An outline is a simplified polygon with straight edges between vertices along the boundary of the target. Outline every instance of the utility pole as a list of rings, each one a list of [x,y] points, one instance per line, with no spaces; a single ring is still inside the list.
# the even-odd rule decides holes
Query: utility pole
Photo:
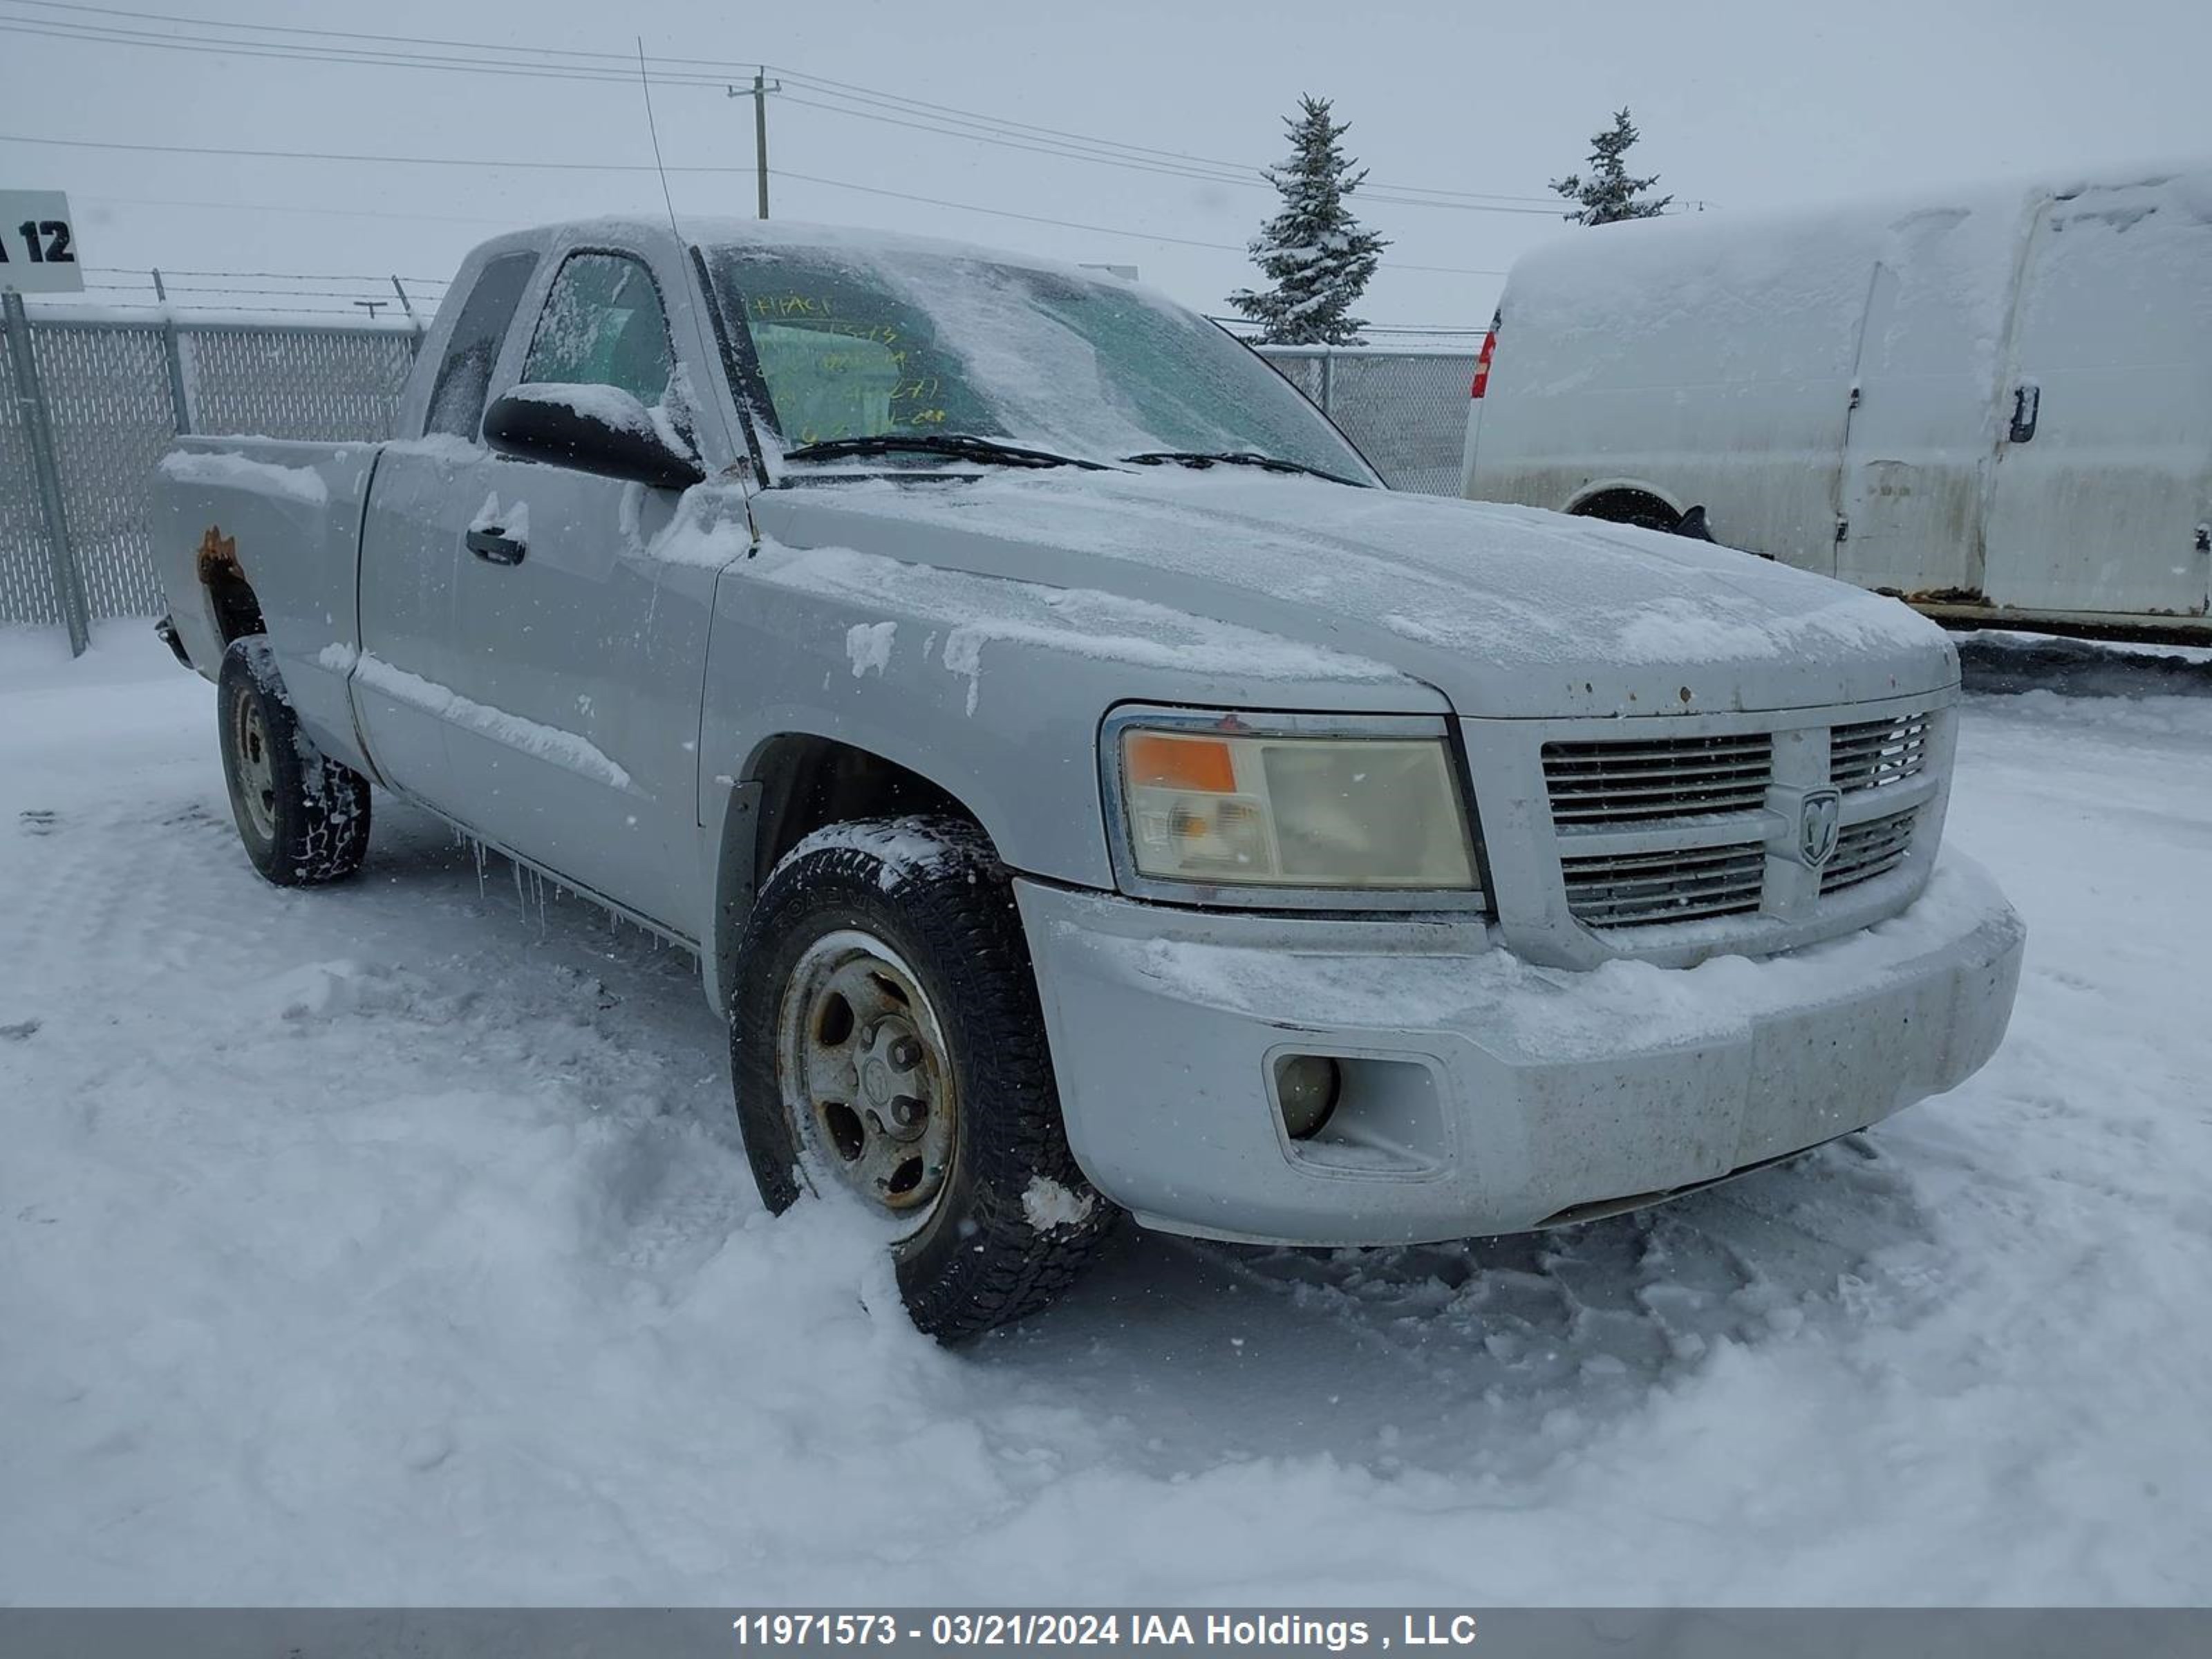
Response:
[[[781,81],[766,82],[763,70],[757,70],[750,88],[730,86],[726,88],[728,98],[750,97],[755,101],[757,198],[757,217],[764,222],[769,218],[766,94],[781,90]]]

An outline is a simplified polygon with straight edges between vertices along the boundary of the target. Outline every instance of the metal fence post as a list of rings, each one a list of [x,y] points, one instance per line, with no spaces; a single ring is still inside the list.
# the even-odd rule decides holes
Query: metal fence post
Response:
[[[88,609],[81,580],[72,556],[52,429],[33,355],[27,318],[20,293],[10,288],[0,293],[0,315],[4,315],[15,394],[33,460],[40,493],[54,600],[68,630],[73,655],[82,655],[88,647]]]
[[[399,277],[395,274],[391,276],[391,281],[412,327],[412,333],[410,343],[410,357],[418,357],[426,331],[425,325],[415,310]]]
[[[1333,422],[1335,417],[1333,392],[1334,348],[1325,344],[1322,348],[1321,373],[1321,392],[1320,405],[1324,415]]]
[[[151,272],[158,301],[163,305],[162,340],[174,431],[180,436],[194,430],[181,358],[180,337],[173,317],[167,309],[165,284],[157,268]]]

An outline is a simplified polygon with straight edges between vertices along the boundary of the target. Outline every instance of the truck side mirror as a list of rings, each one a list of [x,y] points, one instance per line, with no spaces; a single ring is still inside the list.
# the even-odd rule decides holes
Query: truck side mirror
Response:
[[[673,429],[655,421],[644,404],[629,392],[606,385],[533,382],[518,386],[489,406],[483,421],[483,440],[495,453],[661,488],[682,489],[701,482],[706,474],[699,460]]]

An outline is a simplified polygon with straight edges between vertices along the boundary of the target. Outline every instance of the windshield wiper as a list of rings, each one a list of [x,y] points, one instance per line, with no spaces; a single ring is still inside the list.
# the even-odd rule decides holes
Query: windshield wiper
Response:
[[[979,463],[1021,467],[1070,466],[1085,470],[1107,470],[1101,463],[1006,443],[983,436],[951,434],[889,434],[832,439],[811,443],[785,452],[785,460],[809,461],[909,453],[939,455]]]
[[[1203,452],[1153,451],[1122,457],[1126,464],[1147,465],[1181,465],[1200,469],[1219,464],[1245,465],[1278,472],[1302,474],[1353,487],[1365,487],[1356,480],[1305,464],[1251,452]]]

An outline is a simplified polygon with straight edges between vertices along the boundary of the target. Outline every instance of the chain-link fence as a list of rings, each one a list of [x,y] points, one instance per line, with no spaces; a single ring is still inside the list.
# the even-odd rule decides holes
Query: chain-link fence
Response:
[[[29,319],[11,305],[4,322],[7,367],[0,404],[0,622],[82,625],[89,618],[156,614],[164,607],[151,557],[148,514],[156,464],[178,432],[195,431],[338,441],[388,436],[418,340],[413,329],[150,318],[142,320],[51,313]]]
[[[156,464],[177,432],[236,433],[331,441],[387,437],[419,338],[412,329],[45,314],[29,320],[11,306],[5,325],[9,396],[0,397],[0,623],[64,623],[79,635],[88,618],[157,614],[163,606],[151,559],[148,508]],[[1265,354],[1346,431],[1395,489],[1455,495],[1473,354],[1280,347]]]
[[[1379,348],[1271,347],[1259,349],[1347,434],[1394,489],[1455,496],[1461,491],[1463,444],[1475,356],[1473,352],[1406,351]]]

